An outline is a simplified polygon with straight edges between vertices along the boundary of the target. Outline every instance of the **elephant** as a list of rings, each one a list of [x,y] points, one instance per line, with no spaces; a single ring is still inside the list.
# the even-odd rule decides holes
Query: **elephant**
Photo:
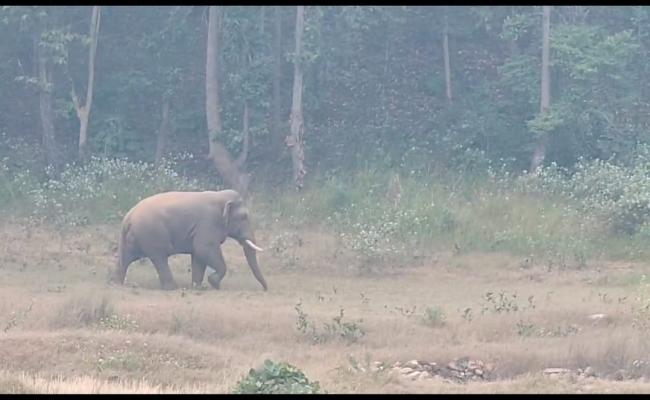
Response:
[[[264,250],[255,244],[255,239],[249,217],[249,212],[238,192],[233,190],[195,192],[183,191],[163,192],[141,200],[123,217],[118,244],[117,265],[108,282],[123,285],[129,264],[141,258],[149,258],[156,267],[162,290],[173,290],[178,288],[168,264],[168,257],[175,254],[191,254],[192,287],[201,287],[207,266],[215,271],[207,277],[212,288],[219,289],[220,283],[226,273],[226,266],[220,246],[229,237],[238,241],[243,248],[246,259],[254,275],[266,292],[267,284],[259,268],[255,252]]]

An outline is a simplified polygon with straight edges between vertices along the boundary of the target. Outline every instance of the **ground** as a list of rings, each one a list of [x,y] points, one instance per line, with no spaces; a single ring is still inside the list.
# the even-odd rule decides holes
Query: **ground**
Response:
[[[510,255],[424,251],[393,264],[385,260],[373,265],[343,247],[334,235],[315,227],[308,231],[282,228],[257,233],[259,243],[268,249],[258,257],[270,289],[264,293],[247,266],[239,244],[229,240],[222,246],[230,269],[220,289],[190,290],[189,255],[171,257],[173,273],[182,290],[160,291],[154,267],[147,261],[132,263],[124,287],[109,286],[105,281],[113,264],[119,225],[66,228],[65,232],[46,225],[31,226],[7,221],[0,224],[0,392],[102,392],[192,392],[229,393],[248,372],[268,359],[292,363],[329,393],[447,393],[650,392],[647,334],[637,299],[641,278],[650,268],[642,263],[591,261],[583,269],[564,269]],[[440,378],[410,380],[389,369],[377,372],[372,366],[378,361],[389,365],[414,359],[443,365],[465,356],[492,366],[485,379],[461,383]],[[583,369],[590,366],[596,377],[547,376],[545,368]]]

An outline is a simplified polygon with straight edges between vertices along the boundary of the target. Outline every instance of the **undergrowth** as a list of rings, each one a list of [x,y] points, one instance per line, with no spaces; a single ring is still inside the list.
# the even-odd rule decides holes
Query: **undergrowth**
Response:
[[[313,175],[307,188],[300,192],[282,188],[253,187],[253,211],[261,229],[277,226],[292,229],[317,226],[336,233],[340,248],[346,248],[356,254],[363,267],[399,266],[410,263],[409,255],[429,251],[451,251],[455,254],[474,251],[503,251],[523,256],[547,266],[561,268],[583,268],[588,260],[601,257],[635,259],[647,257],[650,240],[650,150],[642,149],[634,160],[624,166],[605,161],[580,161],[571,172],[551,164],[534,175],[513,175],[503,169],[496,171],[488,165],[483,169],[432,175],[374,171],[369,169],[346,175]],[[56,179],[42,180],[27,169],[11,169],[0,159],[0,214],[22,217],[33,223],[51,223],[62,229],[84,224],[119,222],[125,212],[139,200],[154,193],[171,190],[219,190],[217,183],[180,176],[176,171],[178,157],[156,166],[141,162],[95,158],[83,166],[67,166]]]

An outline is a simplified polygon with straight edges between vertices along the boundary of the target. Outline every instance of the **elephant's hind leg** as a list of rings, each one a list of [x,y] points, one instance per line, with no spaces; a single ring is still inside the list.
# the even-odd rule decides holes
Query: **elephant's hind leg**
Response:
[[[109,278],[109,283],[119,284],[120,285],[124,284],[124,282],[127,272],[128,268],[131,263],[139,258],[139,256],[137,256],[128,251],[127,251],[121,256],[123,257],[118,256],[115,268]]]
[[[173,290],[177,288],[177,285],[173,277],[173,275],[168,264],[168,257],[158,257],[151,260],[155,267],[158,273],[161,286],[162,290]]]
[[[206,265],[200,258],[192,254],[191,257],[192,284],[194,288],[200,288],[202,284],[205,275]]]

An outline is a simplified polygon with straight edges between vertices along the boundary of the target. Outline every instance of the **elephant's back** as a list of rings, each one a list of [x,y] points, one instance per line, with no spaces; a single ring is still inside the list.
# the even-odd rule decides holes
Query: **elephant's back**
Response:
[[[193,214],[200,213],[204,203],[201,199],[201,192],[186,192],[170,191],[156,194],[141,200],[133,206],[129,212],[125,215],[123,223],[130,222],[143,223],[161,221],[173,216],[182,216],[189,217],[189,214]]]

